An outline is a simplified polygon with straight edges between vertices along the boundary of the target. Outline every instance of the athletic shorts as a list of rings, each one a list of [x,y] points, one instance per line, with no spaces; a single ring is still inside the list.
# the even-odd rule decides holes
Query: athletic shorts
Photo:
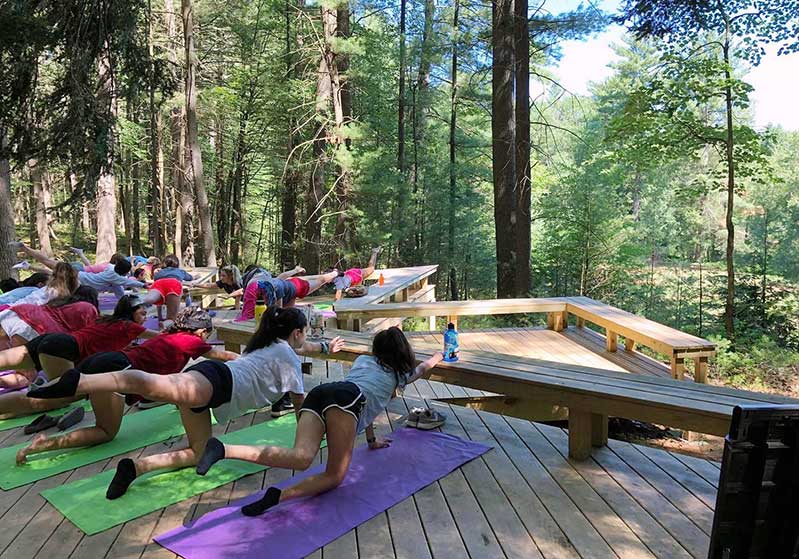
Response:
[[[299,413],[310,412],[326,425],[325,413],[331,408],[335,407],[352,415],[357,423],[359,419],[366,402],[366,398],[356,384],[348,381],[338,381],[319,385],[311,390],[305,398]]]
[[[31,326],[17,315],[12,308],[0,312],[0,326],[10,340],[15,336],[19,336],[25,340],[29,341],[39,336],[39,333]]]
[[[150,288],[150,291],[156,291],[160,293],[161,297],[159,301],[155,304],[160,306],[164,304],[168,295],[177,295],[178,297],[182,296],[183,286],[181,281],[173,278],[164,278],[154,281]]]
[[[202,407],[190,408],[194,413],[201,413],[212,408],[216,408],[224,404],[229,403],[232,397],[233,380],[231,371],[225,363],[213,360],[203,360],[189,367],[183,372],[193,371],[197,371],[211,383],[212,387],[212,394],[208,403]]]
[[[133,367],[128,358],[123,352],[117,351],[101,352],[87,357],[75,367],[83,374],[94,374],[124,370]]]
[[[50,355],[71,361],[74,365],[80,361],[80,350],[77,342],[73,336],[65,333],[49,333],[37,337],[25,344],[31,359],[34,363],[37,371],[43,369],[39,358],[40,354]]]
[[[295,294],[295,298],[302,299],[308,296],[310,289],[310,284],[308,281],[301,278],[291,278],[287,280],[293,284],[296,292]]]
[[[363,274],[361,268],[353,268],[345,271],[343,276],[338,277],[333,281],[334,285],[337,290],[345,290],[352,286],[359,285],[363,280]]]

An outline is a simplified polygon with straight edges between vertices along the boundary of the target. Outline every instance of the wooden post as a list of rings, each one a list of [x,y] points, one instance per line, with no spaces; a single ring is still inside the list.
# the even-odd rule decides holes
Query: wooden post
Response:
[[[428,318],[428,328],[431,332],[436,330],[436,316],[431,316],[429,317]]]
[[[695,382],[700,383],[707,384],[708,368],[708,357],[698,357],[694,359],[694,378]]]
[[[581,317],[578,316],[576,320],[576,324],[578,328],[584,328],[585,326],[585,319]]]
[[[551,330],[555,330],[555,313],[551,312],[550,312],[546,314],[547,318],[547,328]]]
[[[576,460],[584,460],[590,457],[592,445],[592,413],[570,408],[569,411],[568,429],[569,447],[569,457]]]
[[[671,361],[671,372],[673,378],[679,380],[684,380],[685,370],[684,358],[676,355],[672,354]]]
[[[629,352],[635,351],[635,347],[636,343],[632,338],[626,337],[625,340],[625,350]]]
[[[428,286],[428,277],[425,277],[419,282],[420,284],[419,288],[422,289]]]
[[[558,315],[560,322],[559,324],[560,328],[556,331],[562,331],[568,328],[568,312],[564,310],[564,311],[556,314]]]
[[[448,323],[452,323],[454,326],[457,331],[458,325],[458,316],[456,315],[451,315],[447,317],[447,319]]]
[[[354,319],[350,322],[352,322],[352,326],[351,330],[355,332],[361,332],[361,319]]]
[[[608,437],[608,416],[601,414],[591,414],[591,425],[592,423],[591,440],[592,446],[597,447],[607,446]]]
[[[398,293],[397,298],[396,297],[397,302],[407,302],[409,298],[409,288],[404,288]]]
[[[610,331],[606,331],[606,350],[609,352],[616,352],[618,344],[618,333]]]

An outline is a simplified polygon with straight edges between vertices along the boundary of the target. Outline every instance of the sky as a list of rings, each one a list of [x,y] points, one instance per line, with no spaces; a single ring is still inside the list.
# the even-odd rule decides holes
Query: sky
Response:
[[[754,87],[752,97],[756,127],[764,127],[770,124],[779,125],[788,130],[799,130],[799,107],[795,101],[799,88],[799,53],[777,56],[776,49],[768,46],[766,55],[758,67],[752,68],[744,79]],[[588,94],[589,83],[601,81],[613,72],[607,65],[616,58],[609,45],[620,42],[625,30],[621,26],[611,25],[603,32],[584,41],[567,41],[561,44],[563,57],[552,69],[562,85],[574,94]],[[551,5],[557,8],[557,12],[573,10],[580,2],[573,0],[551,0]],[[618,8],[618,2],[613,0],[594,0],[593,4],[603,11],[612,12]]]

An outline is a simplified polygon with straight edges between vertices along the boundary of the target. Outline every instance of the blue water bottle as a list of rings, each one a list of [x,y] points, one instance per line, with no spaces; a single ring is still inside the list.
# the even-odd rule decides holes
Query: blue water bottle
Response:
[[[449,362],[453,362],[458,361],[458,357],[457,353],[459,348],[458,339],[458,334],[453,323],[449,323],[446,331],[444,334],[444,361]]]
[[[187,293],[185,299],[185,305],[187,308],[192,306],[193,304],[192,298],[190,294],[191,293]]]

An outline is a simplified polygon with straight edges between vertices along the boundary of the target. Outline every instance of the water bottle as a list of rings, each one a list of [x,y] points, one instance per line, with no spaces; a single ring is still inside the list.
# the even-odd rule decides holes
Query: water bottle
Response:
[[[185,299],[185,305],[187,308],[192,306],[193,304],[192,299],[190,293],[187,293]]]
[[[453,323],[449,323],[446,331],[444,334],[444,361],[449,362],[453,362],[458,361],[458,357],[457,352],[459,348],[458,339],[458,334]]]

